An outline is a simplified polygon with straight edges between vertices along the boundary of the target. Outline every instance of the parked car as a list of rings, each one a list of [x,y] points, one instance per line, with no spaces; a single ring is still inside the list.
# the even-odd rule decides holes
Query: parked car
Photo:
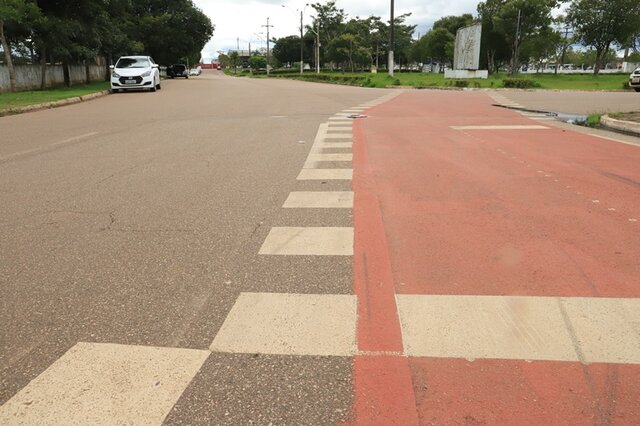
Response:
[[[111,92],[116,93],[122,90],[134,90],[147,89],[153,92],[161,89],[161,82],[159,72],[159,67],[150,56],[124,56],[119,58],[115,65],[110,66],[111,71]]]
[[[189,75],[192,76],[197,76],[201,74],[201,69],[197,68],[193,68],[189,71]]]
[[[167,76],[171,78],[182,77],[186,78],[187,80],[189,77],[189,71],[186,65],[182,64],[172,64],[174,65],[170,65],[167,69]]]
[[[631,74],[629,78],[629,86],[635,89],[636,92],[640,92],[640,68],[636,68]]]
[[[222,66],[221,65],[217,65],[217,70],[222,70]]]

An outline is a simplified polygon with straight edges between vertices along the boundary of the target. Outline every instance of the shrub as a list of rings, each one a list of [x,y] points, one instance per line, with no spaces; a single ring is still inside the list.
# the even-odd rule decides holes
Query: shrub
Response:
[[[527,89],[539,87],[541,86],[538,83],[532,80],[527,79],[513,78],[504,78],[503,81],[503,86],[506,88],[512,88]]]

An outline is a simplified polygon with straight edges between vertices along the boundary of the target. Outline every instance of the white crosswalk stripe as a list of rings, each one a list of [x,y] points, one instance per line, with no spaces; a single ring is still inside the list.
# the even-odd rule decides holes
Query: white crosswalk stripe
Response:
[[[89,343],[78,343],[0,408],[0,425],[36,425],[86,424],[99,425],[128,424],[161,424],[209,355],[209,351],[200,350]]]

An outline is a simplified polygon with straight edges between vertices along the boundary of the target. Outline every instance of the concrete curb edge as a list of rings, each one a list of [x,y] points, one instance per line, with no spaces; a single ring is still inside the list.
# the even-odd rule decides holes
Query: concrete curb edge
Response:
[[[83,96],[64,99],[57,101],[44,103],[11,108],[0,110],[0,117],[19,114],[29,112],[39,111],[41,110],[55,108],[87,101],[108,95],[111,92],[108,90],[103,90],[103,91],[91,93]]]
[[[611,129],[634,136],[640,137],[640,123],[626,121],[614,119],[607,115],[603,115],[600,120],[600,123],[603,127]]]

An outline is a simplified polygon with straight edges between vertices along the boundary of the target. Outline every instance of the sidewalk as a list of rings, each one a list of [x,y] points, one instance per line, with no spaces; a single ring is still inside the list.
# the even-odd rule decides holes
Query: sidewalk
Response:
[[[555,127],[491,105],[494,101],[483,92],[408,92],[365,113],[369,118],[354,123],[354,157],[356,294],[386,314],[377,317],[359,306],[359,329],[379,330],[367,351],[381,353],[375,369],[356,360],[356,414],[365,423],[373,411],[381,423],[387,414],[408,421],[406,401],[414,401],[419,423],[540,424],[584,424],[634,421],[640,414],[640,342],[633,324],[640,319],[640,289],[637,285],[640,268],[636,258],[640,248],[640,149]],[[376,236],[376,216],[383,232],[377,244],[357,237],[363,229]],[[401,406],[394,398],[385,405],[384,394],[390,390],[407,396]],[[358,275],[360,257],[364,272]],[[385,274],[385,258],[390,272]]]

